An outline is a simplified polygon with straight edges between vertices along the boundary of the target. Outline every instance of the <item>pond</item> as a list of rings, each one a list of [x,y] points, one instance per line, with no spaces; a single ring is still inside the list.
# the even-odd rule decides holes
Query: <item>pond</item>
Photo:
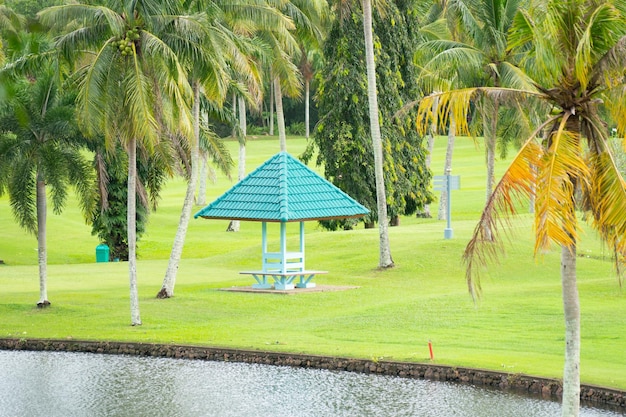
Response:
[[[474,387],[447,383],[353,373],[247,364],[115,355],[55,352],[0,351],[0,416],[94,417],[130,416],[239,417],[264,416],[297,417],[320,416],[394,416],[420,416],[504,417],[509,416],[540,417],[560,415],[559,403]],[[585,407],[581,411],[581,416],[624,416],[621,412]]]

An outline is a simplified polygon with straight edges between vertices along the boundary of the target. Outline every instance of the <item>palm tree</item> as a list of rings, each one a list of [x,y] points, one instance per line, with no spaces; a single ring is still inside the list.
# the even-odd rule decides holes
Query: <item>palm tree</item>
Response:
[[[37,236],[40,295],[37,306],[42,308],[50,305],[47,290],[47,247],[46,243],[47,191],[51,194],[53,210],[57,214],[61,212],[67,197],[67,190],[71,184],[76,189],[85,217],[89,216],[95,200],[93,191],[93,172],[88,162],[81,153],[83,138],[75,123],[73,95],[59,88],[58,68],[55,61],[48,58],[29,55],[38,49],[45,56],[47,39],[43,35],[34,33],[21,33],[20,38],[35,49],[24,52],[38,62],[35,67],[22,61],[19,66],[8,64],[1,73],[14,72],[8,79],[14,86],[14,94],[0,106],[0,181],[0,194],[8,193],[13,212],[20,226]],[[9,57],[19,61],[17,57]]]
[[[193,135],[190,113],[191,91],[185,70],[178,60],[178,50],[172,49],[172,44],[181,47],[189,40],[188,23],[195,16],[180,16],[177,2],[141,1],[107,1],[102,5],[74,4],[48,8],[39,13],[42,23],[70,30],[57,41],[59,51],[79,65],[76,75],[79,85],[78,118],[88,135],[103,134],[112,150],[118,141],[126,148],[128,155],[127,225],[128,229],[131,325],[141,325],[137,284],[136,257],[136,154],[138,146],[149,154],[169,132],[179,132],[185,139]],[[168,37],[179,42],[166,43]]]
[[[277,10],[260,1],[253,2],[229,1],[194,1],[183,3],[180,13],[187,10],[198,11],[197,15],[186,18],[186,42],[182,46],[179,37],[165,38],[165,43],[172,43],[172,49],[177,51],[183,64],[187,69],[193,93],[193,105],[192,110],[194,131],[191,152],[191,169],[187,190],[177,231],[161,290],[157,293],[157,298],[168,298],[173,296],[176,277],[193,204],[199,168],[200,142],[200,101],[201,93],[208,102],[216,106],[221,106],[225,100],[232,78],[238,76],[246,81],[247,90],[251,90],[258,97],[260,79],[258,71],[250,52],[255,48],[246,34],[260,27],[279,27],[285,20]],[[245,133],[245,104],[243,96],[239,96],[239,109]],[[240,162],[242,152],[240,144]],[[227,169],[230,165],[222,165]]]
[[[305,99],[305,138],[309,140],[310,132],[310,92],[311,82],[316,72],[323,64],[323,58],[321,49],[317,46],[313,47],[314,46],[304,47],[303,45],[301,53],[301,59],[299,67],[304,80]]]
[[[271,48],[273,58],[270,73],[273,78],[273,88],[280,147],[280,151],[286,151],[286,132],[282,99],[284,94],[290,97],[299,97],[302,86],[302,75],[294,63],[300,61],[303,45],[319,43],[323,37],[323,28],[328,12],[328,2],[321,0],[291,0],[284,3],[281,11],[294,23],[293,32],[272,30],[262,33],[263,38]]]
[[[592,226],[615,253],[615,264],[621,279],[626,257],[626,183],[620,173],[610,147],[608,131],[601,110],[606,110],[616,122],[620,137],[626,135],[626,82],[622,71],[626,64],[626,5],[620,1],[573,0],[566,2],[555,0],[534,0],[527,9],[520,11],[514,20],[509,41],[512,52],[522,54],[522,65],[527,75],[534,80],[534,89],[473,88],[439,94],[440,105],[449,109],[466,131],[470,102],[485,95],[505,102],[540,103],[548,108],[543,121],[523,145],[492,194],[464,254],[469,289],[474,296],[480,295],[480,266],[497,258],[503,251],[499,227],[506,224],[509,217],[517,213],[516,202],[535,193],[535,254],[547,250],[553,243],[561,247],[561,274],[565,327],[565,359],[563,379],[563,416],[578,416],[580,389],[580,312],[576,279],[576,251],[579,234],[577,209],[586,210]],[[432,104],[432,96],[420,102],[420,114],[426,118]],[[539,136],[544,129],[549,131],[544,140]],[[494,240],[490,242],[487,230],[492,231]]]
[[[515,65],[516,56],[507,48],[507,36],[515,15],[525,0],[446,0],[441,12],[449,23],[451,38],[430,40],[419,47],[434,55],[424,66],[425,74],[436,74],[438,78],[451,80],[458,77],[457,85],[528,88],[528,82]],[[499,114],[501,105],[499,97],[485,96],[475,102],[482,120],[482,130],[485,142],[487,172],[486,201],[489,200],[495,181],[494,173]]]

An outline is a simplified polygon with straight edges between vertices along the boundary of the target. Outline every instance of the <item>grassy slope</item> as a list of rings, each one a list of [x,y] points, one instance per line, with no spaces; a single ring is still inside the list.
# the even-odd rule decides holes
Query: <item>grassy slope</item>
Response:
[[[533,259],[530,216],[523,216],[513,226],[520,229],[501,264],[488,267],[483,278],[484,297],[475,305],[468,295],[460,258],[484,202],[484,172],[482,148],[467,139],[459,139],[455,150],[453,174],[461,175],[461,189],[452,195],[454,240],[443,240],[444,221],[403,217],[401,226],[390,229],[393,258],[398,267],[387,271],[376,271],[378,252],[377,229],[330,233],[320,230],[314,222],[307,223],[307,265],[330,272],[316,280],[321,284],[361,286],[356,290],[288,296],[223,292],[219,288],[250,285],[250,277],[238,275],[238,271],[258,267],[260,260],[260,224],[244,222],[240,233],[225,233],[227,222],[198,219],[191,222],[182,263],[179,269],[175,299],[157,301],[154,297],[160,287],[186,186],[179,178],[169,182],[158,212],[153,214],[146,234],[140,242],[138,272],[143,326],[129,327],[128,276],[126,263],[94,263],[96,242],[74,206],[68,206],[61,216],[49,214],[49,310],[37,310],[34,305],[38,298],[36,240],[15,226],[6,196],[0,199],[0,256],[8,265],[0,265],[0,337],[31,337],[127,340],[182,343],[396,360],[428,361],[427,341],[433,342],[436,363],[492,369],[554,377],[561,375],[564,345],[558,250]],[[626,389],[625,296],[616,282],[608,255],[590,231],[581,243],[578,267],[582,310],[582,381]],[[247,170],[251,170],[279,150],[276,138],[249,141]],[[441,173],[446,140],[438,140],[433,160],[435,174]],[[233,184],[222,177],[208,190],[210,202]],[[296,155],[305,147],[304,139],[291,139],[287,148]],[[297,243],[297,227],[289,228],[290,242]],[[507,163],[499,161],[497,169],[501,172]]]

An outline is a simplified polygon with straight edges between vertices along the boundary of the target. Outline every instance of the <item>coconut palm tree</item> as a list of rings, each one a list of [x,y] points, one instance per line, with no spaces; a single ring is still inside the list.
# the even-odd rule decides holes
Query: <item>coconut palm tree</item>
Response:
[[[554,243],[561,249],[561,276],[565,326],[565,359],[563,379],[562,416],[578,416],[580,389],[580,312],[576,279],[576,247],[580,237],[577,210],[587,211],[591,225],[615,253],[615,264],[621,278],[626,257],[626,183],[620,173],[610,147],[608,129],[601,110],[608,111],[616,122],[620,138],[626,136],[626,82],[623,71],[626,64],[626,5],[621,1],[574,0],[565,2],[556,0],[533,0],[528,8],[519,11],[514,20],[509,40],[511,52],[522,54],[521,66],[534,82],[534,89],[472,88],[439,94],[440,105],[449,110],[467,132],[467,116],[472,100],[486,96],[504,103],[540,103],[547,107],[543,121],[523,145],[492,194],[464,254],[469,290],[476,296],[480,294],[480,266],[497,258],[503,251],[500,228],[517,210],[516,201],[526,199],[535,192],[535,254],[546,250]],[[420,103],[419,113],[426,119],[434,98],[428,97]],[[490,240],[486,230],[492,231],[494,240]],[[543,129],[548,132],[544,139],[540,136]]]
[[[272,50],[271,75],[273,79],[273,87],[280,147],[281,152],[287,150],[284,114],[282,100],[284,94],[290,97],[299,97],[301,93],[303,76],[294,62],[300,62],[302,52],[302,46],[308,44],[319,44],[323,38],[323,30],[328,14],[328,2],[321,0],[291,0],[284,3],[281,11],[294,23],[293,32],[288,32],[272,30],[263,33],[263,37]]]
[[[306,47],[302,46],[301,57],[299,68],[304,80],[305,102],[305,138],[309,140],[310,132],[310,92],[311,82],[315,74],[323,64],[323,59],[322,52],[319,46],[308,46]]]
[[[423,43],[419,48],[428,51],[427,55],[431,55],[430,60],[424,64],[424,73],[430,77],[435,73],[437,78],[447,80],[456,79],[456,85],[528,88],[528,81],[515,65],[516,56],[507,47],[507,36],[516,13],[527,0],[446,0],[440,9],[443,17],[448,23],[451,35],[449,39],[434,39]],[[499,133],[498,122],[501,104],[498,97],[485,96],[474,102],[479,110],[485,144],[487,170],[486,201],[488,201],[494,186],[494,174],[497,138]]]
[[[48,8],[39,13],[42,23],[68,31],[56,41],[59,51],[78,65],[76,76],[79,85],[78,118],[88,135],[103,134],[112,149],[118,141],[126,148],[128,155],[127,225],[128,229],[131,325],[141,325],[137,284],[136,257],[136,158],[138,148],[148,153],[171,132],[176,132],[186,139],[193,136],[190,112],[191,92],[185,69],[178,60],[179,50],[173,50],[172,46],[193,48],[194,37],[189,36],[189,20],[196,16],[179,16],[178,2],[146,0],[142,1],[105,1],[101,5],[75,4]],[[178,42],[164,42],[175,37]]]
[[[74,186],[87,219],[95,201],[93,190],[93,171],[82,153],[83,137],[75,123],[74,106],[74,95],[60,88],[58,61],[48,55],[50,40],[43,34],[21,32],[18,37],[29,49],[17,51],[20,56],[10,56],[11,63],[3,68],[2,75],[7,77],[4,81],[13,83],[13,94],[0,105],[0,184],[0,194],[8,193],[12,210],[20,226],[37,235],[40,296],[36,306],[43,308],[50,305],[47,290],[47,261],[46,226],[48,198],[47,191],[51,196],[53,211],[58,214],[62,211],[70,185]]]
[[[191,168],[187,190],[177,231],[162,286],[156,297],[167,298],[173,296],[176,277],[193,204],[199,169],[200,141],[200,94],[213,106],[222,106],[233,78],[244,80],[247,87],[239,97],[240,119],[244,125],[243,130],[245,139],[245,107],[244,96],[251,90],[251,96],[260,97],[260,76],[251,52],[257,50],[247,35],[260,28],[277,30],[288,21],[276,8],[261,0],[252,1],[198,1],[194,0],[183,3],[179,13],[190,10],[198,13],[185,19],[187,35],[186,41],[181,46],[178,37],[166,37],[163,41],[171,45],[172,49],[178,51],[179,58],[187,70],[193,93],[193,102],[192,111],[194,131],[191,150]],[[229,169],[230,165],[222,165],[222,169]],[[242,152],[240,147],[240,162]]]

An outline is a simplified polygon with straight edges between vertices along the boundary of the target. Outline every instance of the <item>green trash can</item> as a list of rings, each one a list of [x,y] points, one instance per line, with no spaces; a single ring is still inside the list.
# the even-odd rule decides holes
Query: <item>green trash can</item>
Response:
[[[109,248],[106,244],[102,243],[103,244],[99,244],[96,248],[96,262],[109,262]]]

